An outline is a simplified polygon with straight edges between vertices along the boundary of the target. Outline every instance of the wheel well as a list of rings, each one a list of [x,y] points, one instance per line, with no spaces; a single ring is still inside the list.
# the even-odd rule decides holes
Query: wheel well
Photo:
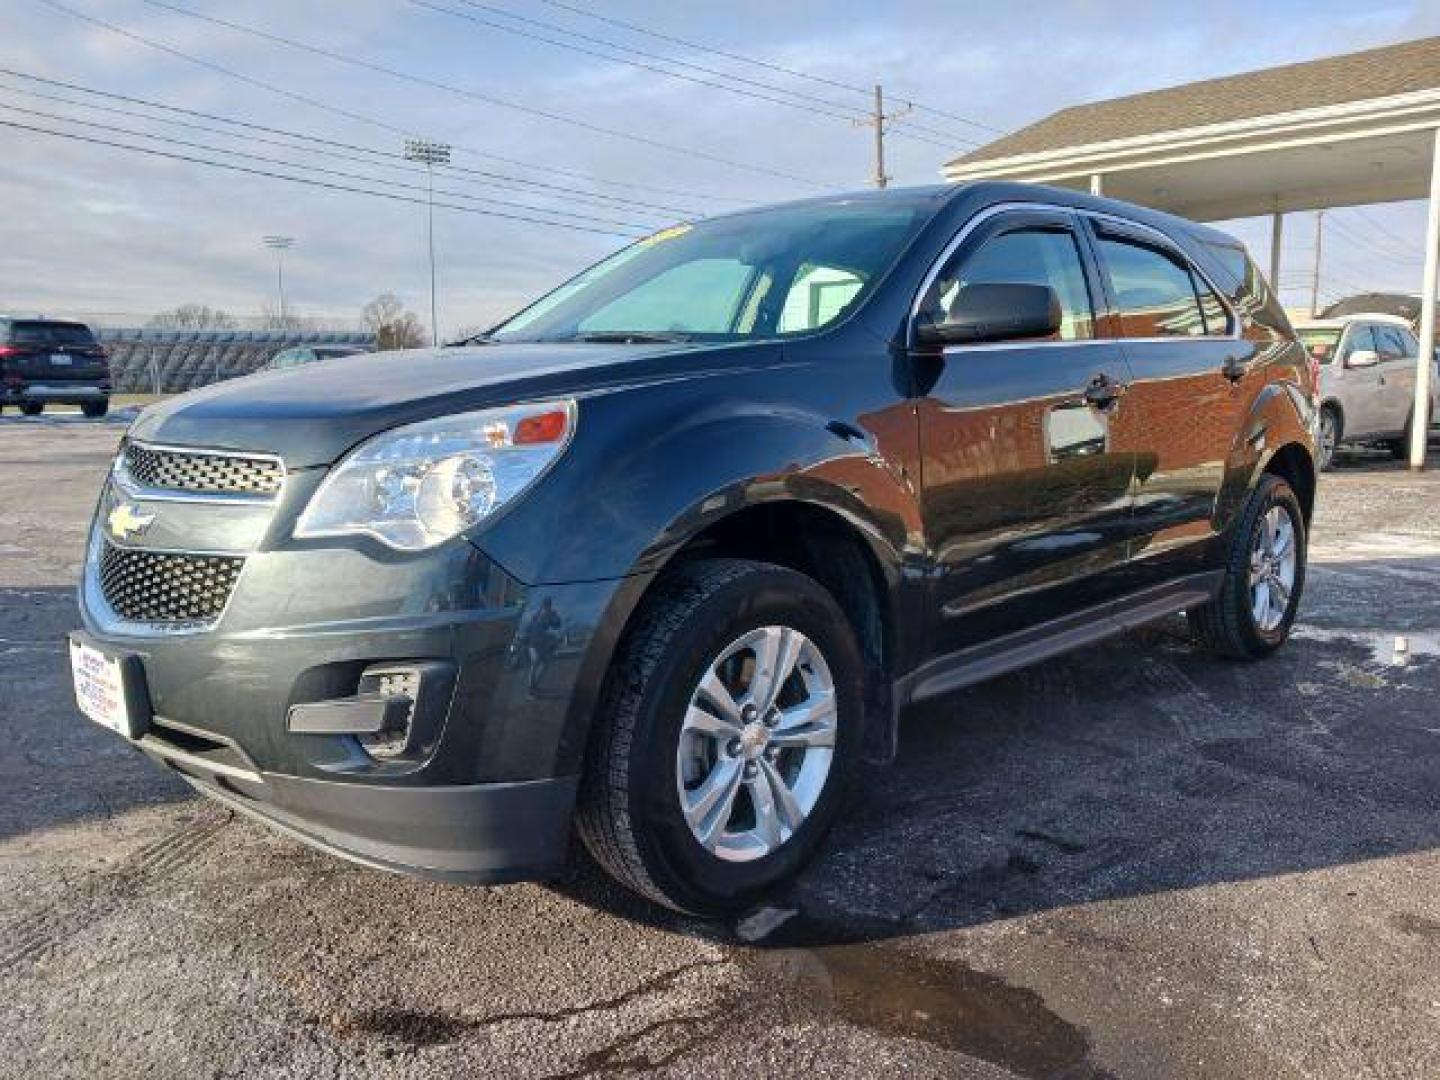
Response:
[[[1343,434],[1345,417],[1343,408],[1337,399],[1326,399],[1321,406],[1322,413],[1327,410],[1333,412],[1337,417],[1339,424],[1336,434]]]
[[[884,579],[875,556],[857,530],[834,512],[810,504],[786,502],[757,505],[727,517],[692,537],[671,560],[711,557],[743,558],[777,564],[812,577],[832,594],[854,629],[868,666],[884,671],[892,645],[887,616]]]
[[[865,664],[866,758],[874,762],[886,762],[895,756],[896,736],[891,675],[895,645],[895,633],[886,580],[878,559],[858,530],[835,512],[811,504],[786,502],[756,505],[724,518],[692,537],[669,561],[669,567],[686,559],[723,557],[749,559],[780,565],[812,577],[834,597],[855,633]]]
[[[1287,481],[1295,492],[1300,502],[1307,526],[1310,522],[1313,511],[1315,491],[1315,469],[1309,453],[1299,443],[1290,443],[1279,449],[1267,464],[1264,471],[1279,476]]]

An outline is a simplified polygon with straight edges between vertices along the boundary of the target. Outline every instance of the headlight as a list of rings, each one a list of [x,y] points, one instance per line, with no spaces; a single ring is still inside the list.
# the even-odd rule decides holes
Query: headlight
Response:
[[[313,497],[294,530],[298,539],[368,534],[399,550],[416,551],[430,548],[485,520],[535,482],[563,452],[574,430],[576,409],[573,399],[515,406],[455,415],[398,428],[375,437],[358,447],[335,467]]]

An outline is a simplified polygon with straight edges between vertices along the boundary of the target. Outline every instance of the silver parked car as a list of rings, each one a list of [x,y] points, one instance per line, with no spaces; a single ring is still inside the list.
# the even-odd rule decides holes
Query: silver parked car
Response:
[[[1319,466],[1323,469],[1330,468],[1336,448],[1343,443],[1366,443],[1386,446],[1397,459],[1407,456],[1413,408],[1418,342],[1404,318],[1376,313],[1310,321],[1296,325],[1297,334],[1319,366],[1322,404]],[[1440,377],[1432,370],[1431,421],[1440,413]]]

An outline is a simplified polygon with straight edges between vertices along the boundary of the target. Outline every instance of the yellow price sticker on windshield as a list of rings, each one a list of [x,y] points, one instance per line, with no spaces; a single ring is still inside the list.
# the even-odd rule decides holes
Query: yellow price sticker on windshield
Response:
[[[649,245],[656,244],[682,236],[691,230],[692,226],[688,224],[679,224],[659,231],[641,241],[642,244]]]

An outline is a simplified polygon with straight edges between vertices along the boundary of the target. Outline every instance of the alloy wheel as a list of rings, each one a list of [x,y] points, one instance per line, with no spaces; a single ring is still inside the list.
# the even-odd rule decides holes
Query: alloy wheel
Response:
[[[834,679],[818,647],[800,631],[784,626],[765,626],[746,633],[728,645],[708,665],[690,699],[677,747],[677,791],[682,812],[695,839],[716,857],[728,861],[750,861],[773,853],[800,829],[823,793],[834,756],[838,717]]]
[[[1257,628],[1264,633],[1273,633],[1280,627],[1288,612],[1295,581],[1298,558],[1295,524],[1286,508],[1277,504],[1269,508],[1261,520],[1252,545],[1249,580],[1252,616]]]

